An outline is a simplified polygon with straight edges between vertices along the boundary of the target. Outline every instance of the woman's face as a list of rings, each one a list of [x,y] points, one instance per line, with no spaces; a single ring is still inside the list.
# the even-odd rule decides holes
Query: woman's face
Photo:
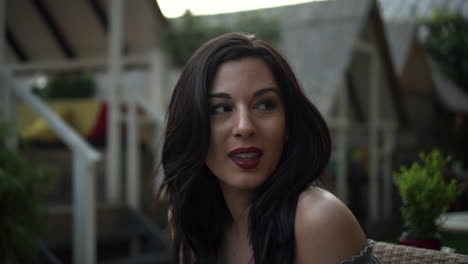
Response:
[[[253,190],[261,185],[274,171],[282,154],[285,137],[285,112],[279,88],[270,70],[262,60],[255,58],[246,58],[239,60],[225,62],[217,69],[212,88],[209,92],[209,105],[211,133],[206,163],[211,172],[217,177],[222,189],[231,188],[246,190]]]

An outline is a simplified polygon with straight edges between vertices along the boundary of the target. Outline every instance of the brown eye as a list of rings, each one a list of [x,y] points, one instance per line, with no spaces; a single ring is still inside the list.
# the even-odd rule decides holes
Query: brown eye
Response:
[[[271,110],[275,108],[276,108],[277,104],[272,100],[264,100],[258,104],[257,109],[262,110]]]

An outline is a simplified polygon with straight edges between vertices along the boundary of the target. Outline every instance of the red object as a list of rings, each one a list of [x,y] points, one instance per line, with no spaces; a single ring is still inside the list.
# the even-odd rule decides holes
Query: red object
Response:
[[[263,152],[261,149],[253,147],[250,147],[246,148],[238,148],[234,150],[229,153],[229,157],[235,164],[244,169],[251,169],[256,167],[259,163],[261,159]],[[255,155],[255,156],[248,158],[242,158],[235,155],[241,154],[245,154],[247,153],[251,153]]]
[[[421,248],[440,250],[442,246],[442,244],[441,240],[437,238],[427,239],[413,239],[402,236],[401,238],[400,236],[399,243],[402,245],[411,246]]]
[[[97,141],[102,140],[104,139],[106,135],[107,121],[108,110],[107,103],[102,103],[99,110],[95,123],[93,127],[86,137],[89,141],[93,142]]]
[[[92,128],[86,136],[87,139],[92,142],[96,142],[101,141],[106,139],[106,134],[108,118],[109,113],[108,108],[109,108],[107,102],[103,102],[100,106],[94,126]],[[127,111],[127,105],[123,103],[120,107],[121,114],[125,114]],[[139,107],[138,107],[137,111],[138,115],[143,116],[145,113],[143,109]]]

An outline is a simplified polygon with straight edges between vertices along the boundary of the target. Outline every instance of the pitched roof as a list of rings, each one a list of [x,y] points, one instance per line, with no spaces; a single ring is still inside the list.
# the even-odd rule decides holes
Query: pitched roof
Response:
[[[314,2],[307,4],[292,6],[285,9],[286,14],[282,32],[283,46],[283,51],[302,84],[306,93],[323,114],[329,115],[335,102],[337,92],[340,87],[339,83],[351,59],[354,44],[368,16],[372,1],[366,0],[341,0],[335,1]]]
[[[382,69],[388,77],[390,93],[392,97],[392,102],[401,125],[405,125],[407,120],[404,107],[402,104],[400,88],[392,61],[385,34],[385,30],[381,19],[376,1],[372,0],[337,0],[333,1],[315,2],[288,7],[286,13],[282,31],[283,51],[303,85],[305,92],[322,113],[327,116],[331,115],[333,108],[337,101],[338,92],[341,87],[340,83],[348,70],[353,55],[355,44],[367,23],[370,23],[375,38],[378,52],[383,65]]]
[[[451,81],[442,73],[437,64],[433,61],[431,61],[432,76],[435,86],[436,91],[439,96],[439,100],[445,107],[453,112],[459,113],[468,114],[468,97],[467,93],[462,91],[460,87],[456,85]]]
[[[419,16],[425,16],[430,15],[434,7],[445,8],[452,11],[459,11],[468,17],[468,1],[465,0],[461,1],[444,1],[434,0],[420,1],[406,0],[404,1],[397,0],[393,1],[381,1],[383,12],[387,16],[387,20],[386,26],[388,39],[392,53],[392,59],[398,74],[401,75],[403,71],[409,55],[408,53],[413,41],[420,41],[416,36],[416,31],[417,27],[412,21]],[[436,93],[442,105],[453,112],[468,114],[468,94],[446,77],[437,64],[428,55],[432,77]],[[413,8],[413,13],[418,15],[409,16],[408,13],[409,6]]]
[[[404,69],[409,53],[411,47],[412,41],[417,41],[416,36],[416,25],[410,22],[389,22],[385,24],[386,29],[387,37],[392,56],[392,60],[397,74],[401,75]]]

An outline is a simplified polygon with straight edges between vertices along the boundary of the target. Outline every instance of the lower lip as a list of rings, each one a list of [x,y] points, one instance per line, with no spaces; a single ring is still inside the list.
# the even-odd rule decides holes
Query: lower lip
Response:
[[[234,157],[230,157],[230,158],[235,164],[244,169],[251,169],[255,168],[259,164],[261,157],[261,155],[259,156],[248,159],[242,159]]]

